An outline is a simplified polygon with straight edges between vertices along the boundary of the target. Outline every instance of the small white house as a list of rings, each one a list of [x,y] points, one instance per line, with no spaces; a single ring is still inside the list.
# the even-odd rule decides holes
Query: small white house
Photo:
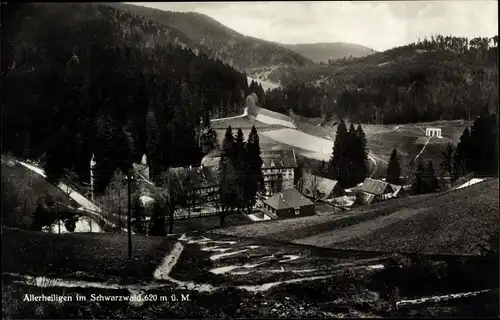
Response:
[[[429,137],[435,137],[442,138],[441,133],[441,129],[439,128],[426,128],[426,136]]]

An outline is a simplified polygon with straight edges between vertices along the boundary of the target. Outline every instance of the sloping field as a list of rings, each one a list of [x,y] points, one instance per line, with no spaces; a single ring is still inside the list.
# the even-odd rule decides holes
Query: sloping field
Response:
[[[275,240],[292,241],[314,236],[326,232],[339,229],[357,224],[363,221],[370,220],[396,212],[402,207],[418,206],[421,202],[432,201],[436,198],[436,194],[427,194],[402,198],[398,198],[375,204],[368,208],[356,209],[337,215],[328,215],[301,217],[292,219],[267,221],[249,225],[239,226],[217,229],[213,231],[219,234],[232,235],[244,237],[258,237],[267,238]]]
[[[240,116],[228,118],[211,120],[211,127],[214,129],[227,129],[228,126],[231,126],[234,130],[239,128],[244,129],[251,129],[255,124],[256,129],[260,130],[269,128],[271,126],[268,124],[257,120],[256,121],[254,117],[246,115],[248,116]]]
[[[8,157],[2,156],[1,170],[2,180],[2,211],[2,221],[4,225],[15,227],[21,227],[29,222],[38,202],[49,195],[55,200],[72,207],[78,207],[77,203],[58,187],[48,182],[42,177]]]
[[[299,243],[335,248],[364,250],[387,251],[450,254],[481,254],[481,247],[492,233],[499,228],[499,197],[498,179],[491,179],[466,188],[445,193],[431,200],[402,208],[391,215],[364,222],[344,229],[327,232],[297,241]]]
[[[295,147],[310,151],[316,153],[332,154],[333,141],[321,138],[293,129],[285,128],[286,129],[281,129],[262,132],[261,134],[275,141]]]

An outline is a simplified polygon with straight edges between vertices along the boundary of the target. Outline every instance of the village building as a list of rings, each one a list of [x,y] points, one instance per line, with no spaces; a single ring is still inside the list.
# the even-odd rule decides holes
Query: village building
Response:
[[[265,189],[265,197],[269,197],[276,193],[293,188],[294,186],[294,171],[297,166],[297,163],[295,153],[293,149],[289,149],[285,150],[270,150],[261,152],[261,157],[263,162],[262,166],[262,170]],[[206,168],[214,168],[216,171],[220,161],[220,152],[215,150],[202,159],[202,166]]]
[[[185,179],[184,181],[185,185],[184,185],[187,203],[186,208],[194,208],[215,202],[218,200],[219,190],[217,170],[213,167],[198,166],[200,167],[178,167],[169,169],[171,172],[184,175]]]
[[[435,137],[442,138],[441,131],[443,131],[439,128],[434,128],[428,127],[430,128],[426,128],[426,136],[429,137]]]
[[[372,204],[370,203],[386,200],[392,198],[394,194],[394,190],[390,184],[381,180],[377,180],[369,178],[366,178],[364,181],[361,189],[364,194],[364,198],[365,204]]]
[[[315,214],[315,207],[311,200],[304,196],[297,189],[293,188],[275,194],[271,197],[263,201],[263,211],[273,219],[281,219],[292,218],[302,216],[309,216]]]
[[[329,202],[327,203],[335,202],[336,200],[340,201],[346,194],[345,190],[341,187],[338,181],[329,179],[307,173],[302,176],[298,185],[299,191],[310,199],[314,202],[320,201],[321,202]]]
[[[263,162],[262,166],[262,170],[265,188],[265,196],[268,197],[277,193],[294,188],[294,171],[297,166],[295,153],[293,149],[286,150],[274,150],[264,151],[260,154]]]

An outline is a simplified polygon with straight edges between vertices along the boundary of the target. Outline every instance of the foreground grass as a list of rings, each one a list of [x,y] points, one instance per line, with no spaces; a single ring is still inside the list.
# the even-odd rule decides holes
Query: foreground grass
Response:
[[[175,239],[171,238],[132,236],[133,254],[132,259],[128,259],[127,235],[109,234],[85,234],[81,233],[67,234],[54,234],[31,231],[11,229],[4,229],[2,233],[2,272],[29,274],[39,276],[62,276],[98,280],[113,280],[119,283],[127,283],[138,280],[151,280],[155,269],[166,253],[170,251]]]
[[[174,234],[191,232],[196,231],[206,231],[218,228],[220,228],[220,220],[219,216],[209,216],[205,217],[199,217],[187,219],[177,220],[174,221],[173,232]],[[239,213],[235,213],[226,217],[225,222],[227,227],[245,225],[254,223],[252,220],[243,214]]]
[[[369,207],[356,209],[345,212],[345,216],[332,215],[300,217],[292,219],[267,221],[248,225],[213,230],[220,234],[232,235],[246,237],[263,237],[275,240],[280,240],[291,241],[313,236],[318,234],[336,229],[353,225],[368,220],[393,213],[403,207],[407,207],[436,198],[437,194],[428,194],[409,197],[392,199],[385,202],[375,204]]]
[[[493,179],[462,189],[444,194],[425,204],[420,205],[421,212],[408,218],[389,225],[378,228],[366,235],[362,235],[351,240],[331,245],[331,247],[371,250],[429,253],[463,254],[482,255],[481,249],[487,241],[489,235],[499,228],[499,218],[498,179]]]
[[[356,285],[359,280],[338,278],[299,284],[281,285],[263,293],[251,293],[231,287],[223,287],[215,292],[205,293],[192,292],[170,288],[155,289],[146,293],[158,297],[166,297],[168,301],[156,301],[134,306],[126,302],[100,302],[91,300],[91,295],[116,296],[126,296],[130,294],[124,290],[110,290],[77,288],[67,289],[54,287],[48,288],[35,288],[7,281],[2,282],[3,295],[2,302],[5,307],[2,311],[2,318],[44,318],[48,319],[77,318],[200,318],[254,318],[277,317],[306,317],[325,318],[366,315],[372,316],[383,310],[383,302],[378,301],[378,295]],[[24,301],[24,294],[46,295],[55,294],[75,297],[76,294],[87,297],[86,301],[56,303],[50,302],[36,303]],[[182,295],[189,295],[189,300],[182,301]],[[339,301],[336,303],[325,302]]]

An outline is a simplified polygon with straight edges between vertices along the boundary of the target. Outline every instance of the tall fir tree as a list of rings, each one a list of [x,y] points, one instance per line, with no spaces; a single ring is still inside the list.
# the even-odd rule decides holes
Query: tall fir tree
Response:
[[[145,130],[146,134],[146,152],[148,163],[150,170],[150,179],[156,182],[161,171],[161,160],[160,137],[160,133],[158,129],[158,124],[156,116],[152,109],[147,113],[145,122],[146,126]]]
[[[259,142],[259,137],[255,126],[252,126],[251,132],[248,137],[246,148],[247,161],[248,165],[247,168],[248,172],[245,191],[245,198],[247,205],[247,210],[249,214],[252,212],[252,207],[256,204],[257,198],[259,194],[263,194],[265,190],[262,169],[263,159],[262,161]]]
[[[470,147],[468,161],[468,170],[476,172],[477,174],[496,175],[498,170],[498,140],[497,118],[495,115],[491,115],[485,110],[482,115],[476,118],[471,128],[470,137]]]
[[[347,155],[346,157],[349,164],[346,168],[346,173],[347,177],[348,185],[349,186],[355,185],[357,182],[357,178],[359,174],[360,166],[360,144],[358,139],[356,130],[352,121],[349,127],[347,142],[344,147]]]
[[[399,161],[399,158],[396,149],[394,148],[391,154],[391,156],[387,167],[386,180],[389,183],[399,185],[400,183],[401,169]]]
[[[229,126],[225,133],[221,148],[221,155],[218,168],[219,188],[219,204],[220,208],[219,213],[220,224],[222,227],[225,223],[225,219],[237,204],[237,198],[235,190],[236,176],[237,172],[234,166],[234,138],[231,126]]]
[[[415,194],[423,194],[426,192],[425,175],[425,165],[422,159],[418,158],[416,161],[412,160],[411,165],[412,170],[411,174],[412,184],[412,189]]]
[[[437,191],[439,187],[439,183],[437,178],[435,174],[435,171],[434,166],[432,161],[427,161],[424,170],[423,175],[424,189],[424,193],[436,192]]]
[[[368,173],[368,154],[367,141],[366,136],[360,123],[356,129],[356,133],[357,141],[356,150],[360,153],[357,157],[357,165],[359,168],[358,175],[356,178],[356,183],[362,182],[367,177]]]
[[[337,128],[336,135],[333,148],[333,153],[329,163],[329,177],[335,179],[339,182],[342,187],[348,187],[349,181],[348,173],[347,169],[349,165],[349,155],[347,147],[348,142],[348,132],[345,123],[343,119],[341,119]]]
[[[470,168],[469,161],[471,147],[470,130],[466,127],[463,132],[461,136],[457,145],[454,157],[453,163],[454,173],[453,178],[456,179],[468,173]]]
[[[244,135],[240,127],[236,134],[234,141],[234,146],[233,165],[236,171],[236,182],[234,186],[236,200],[238,209],[242,209],[247,207],[245,199],[245,188],[248,171],[247,166],[246,148],[246,144],[244,139]]]

